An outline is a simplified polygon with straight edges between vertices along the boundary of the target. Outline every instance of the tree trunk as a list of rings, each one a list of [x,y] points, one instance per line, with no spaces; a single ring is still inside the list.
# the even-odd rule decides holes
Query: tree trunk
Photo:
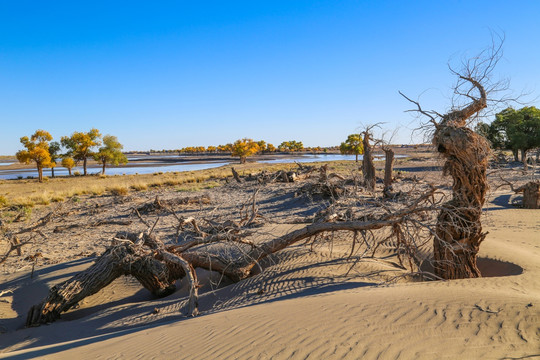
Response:
[[[102,175],[106,174],[105,173],[106,166],[106,162],[104,161],[103,160],[102,167]]]
[[[382,148],[385,153],[385,170],[384,185],[385,191],[390,191],[392,187],[394,159],[394,151],[389,147],[386,146]]]
[[[355,162],[358,163],[358,155],[360,154],[356,153],[355,152],[356,159],[355,157]]]
[[[364,174],[365,187],[372,192],[375,188],[376,177],[375,173],[375,169],[373,161],[371,144],[370,143],[370,134],[367,130],[363,132],[364,137],[363,140],[364,152],[362,166],[363,176]]]
[[[55,176],[54,171],[54,167],[52,167],[51,170],[51,177],[54,178]]]
[[[524,209],[540,209],[540,181],[532,181],[522,186],[517,189],[513,189],[517,193],[523,192],[523,200],[522,204]]]
[[[43,171],[42,167],[38,166],[37,168],[38,172],[38,180],[39,182],[43,182]]]
[[[514,156],[514,160],[515,162],[519,162],[519,157],[518,150],[512,150],[513,156]]]
[[[68,168],[69,176],[72,176],[72,168]]]
[[[87,174],[87,157],[85,156],[83,160],[83,173],[85,177]]]
[[[121,275],[133,275],[147,289],[157,296],[165,296],[175,291],[174,278],[180,278],[185,274],[181,268],[175,269],[175,275],[171,274],[171,270],[162,262],[152,257],[152,252],[146,249],[127,242],[110,248],[99,257],[93,265],[85,271],[78,273],[72,278],[51,288],[48,297],[42,302],[32,307],[27,316],[26,326],[37,326],[41,324],[48,323],[60,318],[60,313],[66,311],[85,297],[90,296],[109,284]]]
[[[234,168],[233,166],[231,169],[234,179],[239,183],[242,183],[243,182],[238,173]]]
[[[523,164],[524,170],[526,171],[528,170],[527,157],[527,150],[523,149],[521,149],[521,160]]]
[[[476,264],[476,259],[480,244],[484,239],[486,234],[482,232],[480,219],[487,189],[487,167],[490,148],[485,138],[466,127],[466,119],[474,113],[457,110],[445,115],[436,128],[433,139],[433,143],[446,160],[443,169],[444,175],[451,175],[453,179],[452,189],[453,199],[444,204],[438,216],[435,232],[434,243],[434,270],[436,275],[445,279],[455,279],[480,277],[481,274]],[[486,101],[485,94],[480,84],[472,82],[482,93],[482,98],[477,100],[471,105],[478,111],[486,107]]]

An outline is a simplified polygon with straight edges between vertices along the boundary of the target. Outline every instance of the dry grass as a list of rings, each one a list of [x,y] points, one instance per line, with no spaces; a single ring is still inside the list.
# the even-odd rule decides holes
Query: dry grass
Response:
[[[115,195],[125,195],[131,191],[144,191],[158,187],[175,187],[177,191],[193,191],[220,186],[224,183],[224,179],[232,179],[231,165],[218,168],[186,172],[177,172],[136,175],[94,176],[80,176],[49,178],[46,182],[40,183],[35,179],[7,180],[0,180],[0,208],[13,205],[18,207],[40,205],[48,205],[53,202],[60,202],[78,195],[92,195],[99,196],[109,192]],[[250,163],[242,165],[238,164],[232,165],[242,175],[246,175],[264,170],[271,172],[296,168],[296,164],[271,164]],[[347,161],[331,162],[330,164],[332,171],[349,174],[358,167],[353,162]],[[314,163],[309,165],[319,166],[326,163]]]

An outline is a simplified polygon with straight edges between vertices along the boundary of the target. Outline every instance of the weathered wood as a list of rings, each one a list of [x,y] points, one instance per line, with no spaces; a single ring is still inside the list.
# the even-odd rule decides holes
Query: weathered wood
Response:
[[[486,94],[483,87],[474,78],[461,78],[468,81],[477,88],[481,96],[464,109],[453,111],[443,116],[441,122],[437,124],[433,139],[433,143],[439,152],[446,160],[443,170],[445,174],[450,175],[453,179],[452,193],[454,197],[444,205],[438,216],[434,240],[434,270],[436,275],[445,279],[473,278],[482,276],[475,262],[480,244],[484,239],[486,234],[482,232],[482,228],[480,219],[487,189],[487,170],[490,148],[485,138],[466,127],[466,122],[469,117],[486,107]]]
[[[382,148],[385,154],[385,166],[384,187],[384,191],[382,191],[386,194],[389,194],[392,190],[393,175],[394,157],[394,151],[388,146],[383,146]]]
[[[26,326],[36,326],[53,321],[59,318],[61,313],[68,310],[84,298],[97,292],[117,278],[122,275],[132,275],[147,289],[155,295],[161,297],[174,292],[175,288],[173,280],[182,276],[179,271],[172,275],[168,267],[162,262],[152,257],[150,251],[134,244],[129,239],[111,247],[97,259],[95,263],[86,270],[77,274],[72,278],[53,287],[46,298],[40,303],[32,307],[27,315]]]
[[[528,209],[540,209],[540,181],[531,181],[513,191],[517,193],[523,192],[523,208]]]
[[[235,167],[231,167],[231,169],[233,176],[238,183],[242,183],[243,182],[238,173],[234,168]]]
[[[364,178],[364,185],[368,191],[373,191],[375,188],[376,178],[375,167],[373,162],[372,147],[370,141],[371,133],[367,130],[363,132],[363,144],[364,152],[362,164],[362,170]]]

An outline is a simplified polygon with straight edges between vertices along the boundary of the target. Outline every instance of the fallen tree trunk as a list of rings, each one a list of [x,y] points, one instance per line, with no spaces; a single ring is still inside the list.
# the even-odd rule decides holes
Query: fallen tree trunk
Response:
[[[175,291],[174,282],[186,276],[190,285],[189,312],[193,317],[198,314],[197,302],[198,296],[197,289],[198,285],[194,268],[198,267],[221,273],[236,282],[251,276],[253,268],[264,258],[298,242],[324,232],[347,231],[357,232],[380,229],[386,227],[397,228],[396,225],[408,221],[416,216],[416,223],[425,216],[426,212],[433,211],[433,206],[430,202],[436,189],[433,188],[401,211],[392,212],[375,220],[316,223],[260,244],[254,244],[239,238],[235,240],[229,236],[219,237],[230,233],[230,229],[225,232],[207,236],[187,244],[166,246],[154,236],[147,234],[123,233],[118,234],[114,244],[101,255],[92,266],[59,285],[54,286],[44,300],[30,309],[25,326],[38,326],[58,319],[61,313],[68,310],[81,300],[99,291],[121,275],[130,275],[135,277],[145,288],[158,297],[165,296]],[[224,241],[225,246],[243,246],[248,248],[238,253],[237,257],[227,259],[221,256],[219,250],[208,248],[209,243]]]
[[[185,276],[186,272],[190,272],[189,281],[192,288],[192,299],[190,299],[190,313],[195,316],[198,312],[196,307],[197,297],[196,286],[196,278],[188,263],[177,255],[167,253],[158,240],[148,235],[138,237],[138,242],[126,239],[117,239],[115,244],[108,249],[98,258],[94,264],[84,271],[80,272],[70,279],[51,288],[48,296],[40,303],[32,307],[27,315],[26,326],[38,326],[42,324],[51,322],[59,318],[61,313],[66,311],[86,297],[96,293],[117,278],[123,275],[130,275],[136,278],[142,285],[157,297],[167,296],[175,291],[174,281]]]

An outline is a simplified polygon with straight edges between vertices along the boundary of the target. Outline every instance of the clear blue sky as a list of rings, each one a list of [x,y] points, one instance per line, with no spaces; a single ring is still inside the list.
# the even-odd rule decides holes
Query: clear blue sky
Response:
[[[398,89],[415,98],[427,89],[422,98],[427,107],[443,112],[449,107],[449,88],[454,82],[445,65],[453,57],[474,53],[490,44],[490,30],[506,34],[505,55],[497,70],[502,76],[510,77],[513,89],[533,91],[533,99],[540,91],[540,2],[533,1],[233,1],[46,1],[2,0],[0,7],[0,154],[9,155],[21,149],[19,138],[41,128],[49,131],[57,141],[62,136],[96,127],[104,134],[116,135],[127,150],[172,149],[188,146],[225,144],[242,137],[266,140],[276,145],[285,140],[300,140],[307,146],[335,146],[364,124],[384,121],[388,129],[401,127],[395,142],[409,143],[413,118],[402,111],[411,107],[398,93]]]

